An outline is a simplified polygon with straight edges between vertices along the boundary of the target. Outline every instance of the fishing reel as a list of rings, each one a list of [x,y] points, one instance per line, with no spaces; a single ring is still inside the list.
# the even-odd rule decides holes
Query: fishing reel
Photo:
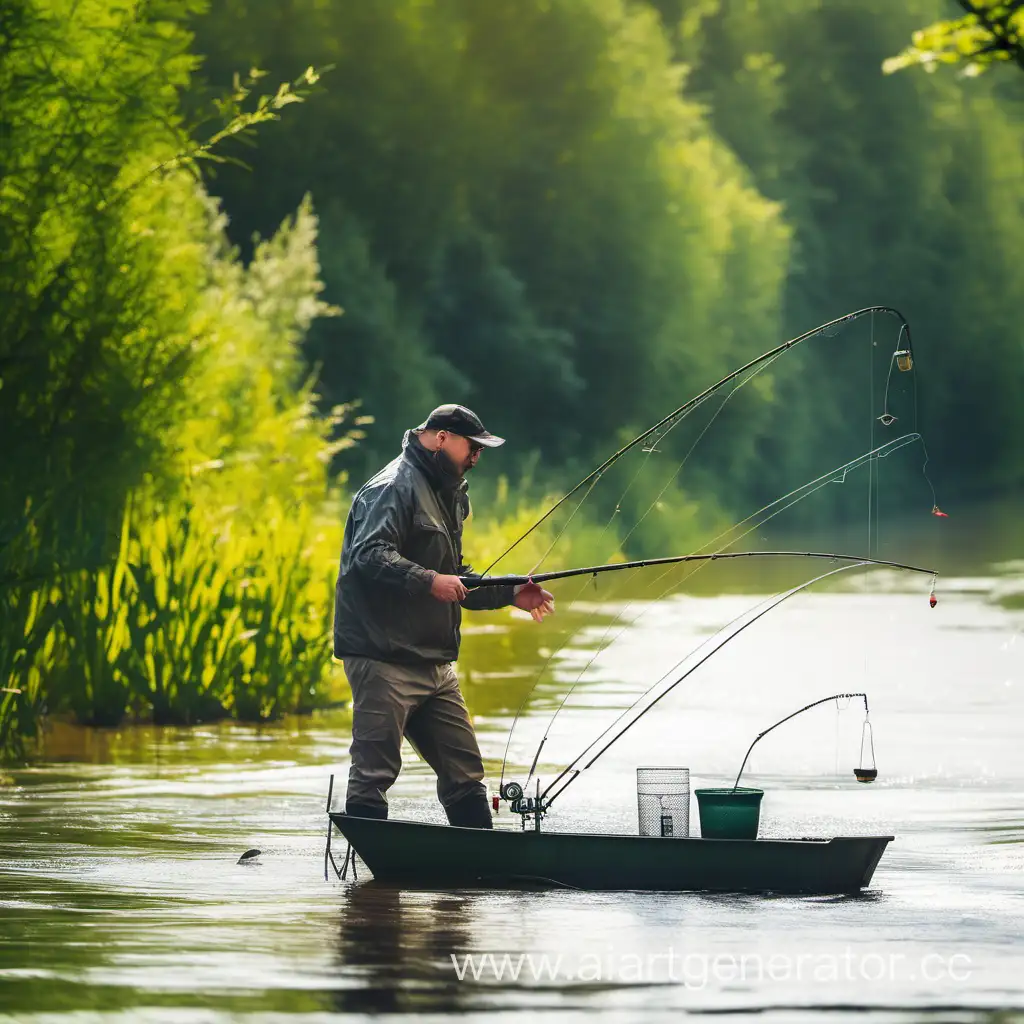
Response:
[[[522,786],[516,782],[509,782],[501,784],[500,793],[500,798],[509,802],[513,805],[522,799],[524,792]]]
[[[522,786],[516,782],[502,783],[499,793],[501,799],[507,801],[512,812],[520,815],[522,820],[522,829],[526,829],[528,820],[532,818],[535,830],[540,832],[540,823],[548,809],[547,803],[540,794],[540,782],[538,778],[537,785],[537,792],[535,797],[526,797]]]

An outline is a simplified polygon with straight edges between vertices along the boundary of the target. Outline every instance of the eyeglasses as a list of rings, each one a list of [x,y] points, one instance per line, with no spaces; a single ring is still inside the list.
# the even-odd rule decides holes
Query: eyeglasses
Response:
[[[469,454],[472,455],[482,451],[486,446],[475,441],[465,435],[459,434],[453,431],[447,431],[453,436],[463,437],[467,442],[469,449]]]

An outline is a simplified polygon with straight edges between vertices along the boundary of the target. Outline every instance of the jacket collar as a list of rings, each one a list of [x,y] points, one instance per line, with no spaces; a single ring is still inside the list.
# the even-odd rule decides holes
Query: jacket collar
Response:
[[[433,452],[424,447],[412,430],[407,430],[403,438],[402,447],[402,456],[425,475],[435,490],[446,494],[467,489],[468,483],[463,476],[459,474],[448,456],[443,451]]]

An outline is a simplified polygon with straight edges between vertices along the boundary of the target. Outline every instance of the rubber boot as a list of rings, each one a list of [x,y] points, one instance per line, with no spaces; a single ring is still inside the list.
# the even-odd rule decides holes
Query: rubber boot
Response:
[[[454,826],[482,829],[493,829],[493,823],[490,805],[485,793],[477,792],[471,792],[445,808],[449,823]]]
[[[351,801],[346,801],[345,814],[349,816],[382,820],[386,820],[388,816],[388,808],[386,804],[382,805],[358,803]]]

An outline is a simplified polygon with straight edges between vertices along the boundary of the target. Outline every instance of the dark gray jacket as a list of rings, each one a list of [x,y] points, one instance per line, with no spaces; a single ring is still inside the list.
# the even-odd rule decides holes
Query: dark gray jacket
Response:
[[[456,473],[446,455],[429,452],[410,431],[406,433],[402,453],[357,492],[346,522],[336,594],[334,629],[334,650],[336,657],[355,656],[396,663],[442,663],[456,661],[460,652],[461,604],[438,601],[429,593],[434,573],[466,575],[473,571],[462,562],[462,529],[469,507],[466,481]],[[474,611],[502,607],[512,602],[514,591],[510,586],[480,588],[471,592],[461,605]]]

